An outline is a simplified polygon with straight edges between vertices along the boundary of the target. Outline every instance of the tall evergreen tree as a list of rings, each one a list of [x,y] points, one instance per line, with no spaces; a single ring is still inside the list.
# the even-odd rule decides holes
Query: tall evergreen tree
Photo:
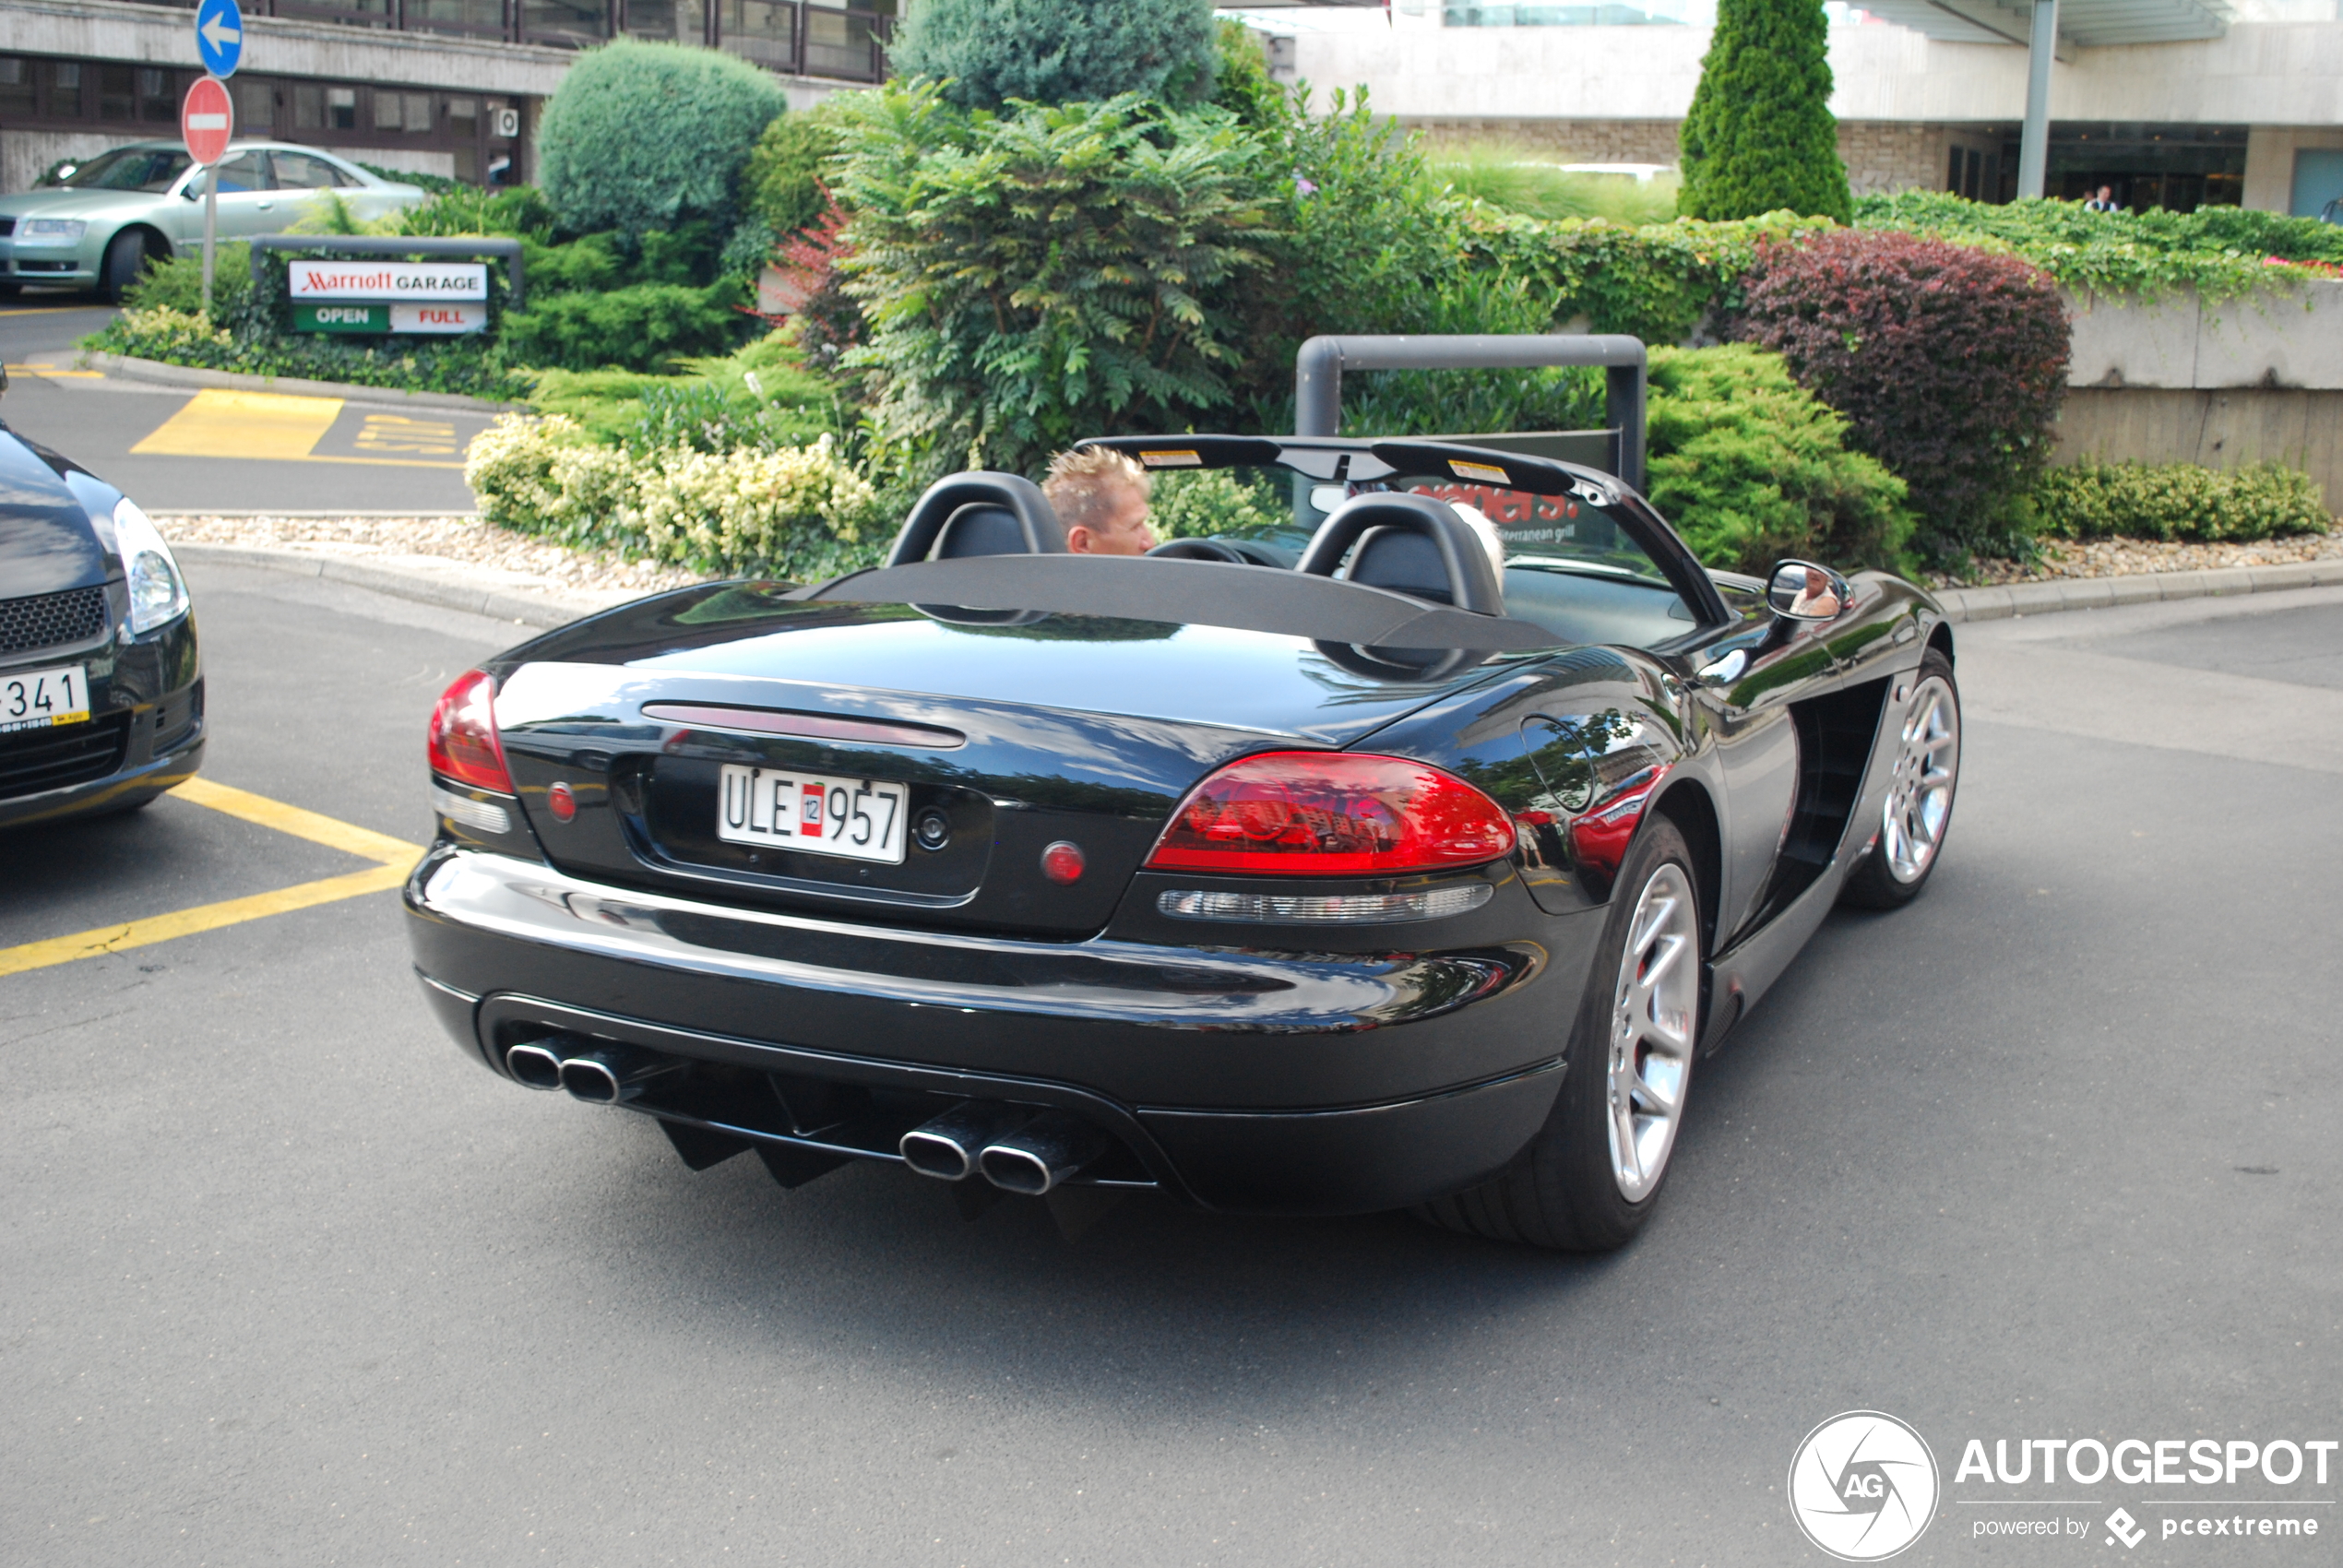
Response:
[[[1734,220],[1779,209],[1849,222],[1852,204],[1845,168],[1838,154],[1835,119],[1827,106],[1833,80],[1827,59],[1827,30],[1821,0],[1720,0],[1717,23],[1681,141],[1683,181],[1679,209],[1683,215],[1707,220]]]
[[[946,97],[964,107],[992,109],[1011,98],[1049,103],[1108,100],[1129,90],[1189,102],[1213,92],[1217,62],[1212,0],[921,0],[888,51],[897,74],[952,80]]]

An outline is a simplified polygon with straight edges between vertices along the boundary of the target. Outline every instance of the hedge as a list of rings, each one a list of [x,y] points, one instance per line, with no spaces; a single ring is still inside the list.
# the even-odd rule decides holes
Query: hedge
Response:
[[[1192,102],[1213,90],[1216,76],[1215,30],[1211,0],[922,0],[888,48],[890,68],[901,78],[931,78],[955,104],[972,109],[996,109],[1012,100],[1054,104],[1076,101],[1104,101],[1132,92],[1177,102]]]
[[[2042,477],[2037,496],[2042,534],[2070,540],[2113,538],[2200,541],[2242,540],[2329,532],[2333,521],[2318,483],[2305,473],[2272,463],[2223,471],[2186,462],[2150,466],[2129,461],[2110,464],[2091,462],[2051,468]]]

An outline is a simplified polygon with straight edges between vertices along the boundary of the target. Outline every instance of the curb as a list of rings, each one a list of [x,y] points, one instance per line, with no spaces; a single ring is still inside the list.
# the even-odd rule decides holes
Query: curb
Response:
[[[528,411],[528,405],[487,400],[462,395],[416,391],[222,371],[173,364],[105,353],[85,353],[77,362],[113,378],[178,386],[261,391],[294,395],[333,397],[354,402],[377,402],[396,406],[486,413]]]
[[[600,595],[574,595],[487,584],[457,571],[444,574],[305,552],[243,546],[189,543],[173,543],[173,553],[192,564],[251,566],[347,584],[393,597],[544,629],[559,626],[647,594],[620,592]]]
[[[1933,594],[1950,622],[1974,622],[2146,602],[2270,592],[2343,584],[2343,558],[2315,562],[2090,578],[2058,579],[1996,587],[1940,590]]]

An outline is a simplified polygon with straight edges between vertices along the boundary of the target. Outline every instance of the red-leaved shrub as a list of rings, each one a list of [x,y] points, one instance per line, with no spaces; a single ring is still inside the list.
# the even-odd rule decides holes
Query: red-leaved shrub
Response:
[[[1974,552],[2005,552],[2028,529],[2030,497],[2047,457],[2052,422],[2063,400],[2070,347],[2069,325],[2060,292],[2047,273],[2019,258],[1895,232],[1838,230],[1765,247],[1749,275],[1733,335],[1779,351],[1799,382],[1849,420],[1849,444],[1874,457],[1906,481],[1920,526],[1914,542],[1938,561],[1956,562]]]

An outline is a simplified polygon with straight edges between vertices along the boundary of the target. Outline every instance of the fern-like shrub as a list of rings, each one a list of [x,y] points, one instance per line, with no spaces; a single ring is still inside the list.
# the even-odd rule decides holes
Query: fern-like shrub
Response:
[[[502,325],[502,349],[512,362],[534,366],[585,370],[609,367],[639,371],[663,371],[679,357],[725,353],[744,338],[751,320],[734,308],[741,293],[736,284],[725,281],[703,290],[667,282],[638,284],[598,292],[582,290],[531,298],[528,311],[507,314]]]
[[[886,441],[926,450],[933,467],[982,466],[1034,472],[1077,437],[1128,431],[1179,429],[1231,401],[1230,379],[1243,359],[1239,320],[1229,302],[1236,286],[1265,269],[1271,223],[1255,162],[1257,144],[1216,110],[1177,114],[1136,95],[995,114],[960,112],[931,83],[867,93],[841,115],[844,148],[837,192],[850,216],[841,266],[868,321],[868,342],[844,358],[879,383],[873,411]]]

